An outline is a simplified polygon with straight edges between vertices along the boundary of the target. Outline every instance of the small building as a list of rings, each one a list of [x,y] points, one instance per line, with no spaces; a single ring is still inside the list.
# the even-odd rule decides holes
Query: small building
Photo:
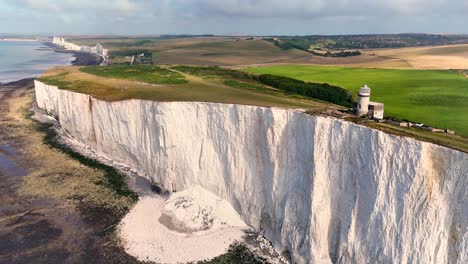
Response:
[[[371,118],[376,119],[380,119],[380,120],[384,118],[384,103],[372,102],[373,101],[369,102],[368,112],[368,116]]]
[[[355,104],[354,109],[355,114],[359,116],[367,116],[370,118],[375,119],[382,120],[384,116],[384,105],[383,103],[373,102],[370,101],[371,92],[371,88],[365,84],[365,85],[361,87],[358,93],[359,98],[357,103]]]

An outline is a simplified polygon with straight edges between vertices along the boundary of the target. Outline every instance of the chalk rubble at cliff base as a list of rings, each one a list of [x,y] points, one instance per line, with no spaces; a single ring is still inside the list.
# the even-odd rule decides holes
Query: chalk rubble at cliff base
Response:
[[[238,214],[227,201],[220,198],[198,186],[173,194],[168,200],[156,195],[142,197],[135,207],[124,217],[119,228],[119,234],[122,239],[126,251],[131,255],[142,261],[153,261],[159,263],[178,263],[198,261],[213,258],[225,253],[231,244],[242,240],[248,227],[243,222]]]
[[[210,259],[226,253],[229,246],[236,242],[246,243],[245,237],[253,238],[260,241],[254,244],[249,243],[248,247],[257,254],[266,258],[272,263],[287,263],[263,236],[256,233],[242,221],[239,215],[227,201],[198,186],[167,196],[166,194],[159,195],[153,192],[150,183],[125,164],[115,163],[114,161],[98,155],[87,146],[71,137],[56,127],[60,143],[69,147],[81,154],[118,169],[122,173],[126,174],[129,187],[141,197],[134,208],[126,215],[119,225],[118,234],[125,247],[126,252],[141,261],[150,261],[160,263],[170,263],[193,262]],[[57,125],[56,120],[45,113],[34,104],[32,110],[35,114],[31,117],[39,122]]]
[[[131,167],[150,181],[167,189],[185,190],[193,186],[200,186],[230,203],[245,223],[257,231],[261,230],[280,252],[287,250],[296,263],[468,263],[468,209],[467,202],[468,156],[464,153],[432,144],[392,135],[333,118],[307,115],[300,111],[272,108],[223,104],[186,102],[160,102],[137,100],[105,102],[83,94],[63,90],[36,81],[36,93],[38,106],[57,118],[63,130],[101,156]]]

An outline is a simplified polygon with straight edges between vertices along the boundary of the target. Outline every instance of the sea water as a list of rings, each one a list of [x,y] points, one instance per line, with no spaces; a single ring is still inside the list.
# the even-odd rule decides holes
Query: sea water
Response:
[[[46,70],[53,67],[61,65],[69,65],[74,59],[72,54],[64,53],[58,53],[48,48],[44,47],[43,43],[35,41],[4,41],[0,40],[0,83],[7,83],[18,80],[31,77],[35,77],[41,74]]]

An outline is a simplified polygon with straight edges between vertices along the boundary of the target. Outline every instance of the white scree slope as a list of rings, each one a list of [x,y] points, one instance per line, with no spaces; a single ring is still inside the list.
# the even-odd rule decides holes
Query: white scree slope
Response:
[[[127,253],[142,261],[150,261],[158,263],[180,263],[195,262],[216,257],[226,252],[231,244],[242,240],[247,228],[237,213],[227,201],[220,198],[198,186],[194,186],[180,192],[174,193],[166,202],[162,196],[144,194],[135,206],[121,221],[118,232]]]

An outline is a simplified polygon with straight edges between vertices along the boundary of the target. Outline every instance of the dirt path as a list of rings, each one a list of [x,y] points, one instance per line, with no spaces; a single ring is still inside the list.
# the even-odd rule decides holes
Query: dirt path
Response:
[[[133,203],[125,197],[120,197],[104,186],[97,184],[103,181],[103,172],[85,166],[61,152],[42,143],[45,133],[38,130],[37,124],[27,117],[28,111],[33,97],[32,80],[27,80],[0,87],[0,263],[136,263],[135,259],[124,253],[114,235],[113,229],[121,216]]]

